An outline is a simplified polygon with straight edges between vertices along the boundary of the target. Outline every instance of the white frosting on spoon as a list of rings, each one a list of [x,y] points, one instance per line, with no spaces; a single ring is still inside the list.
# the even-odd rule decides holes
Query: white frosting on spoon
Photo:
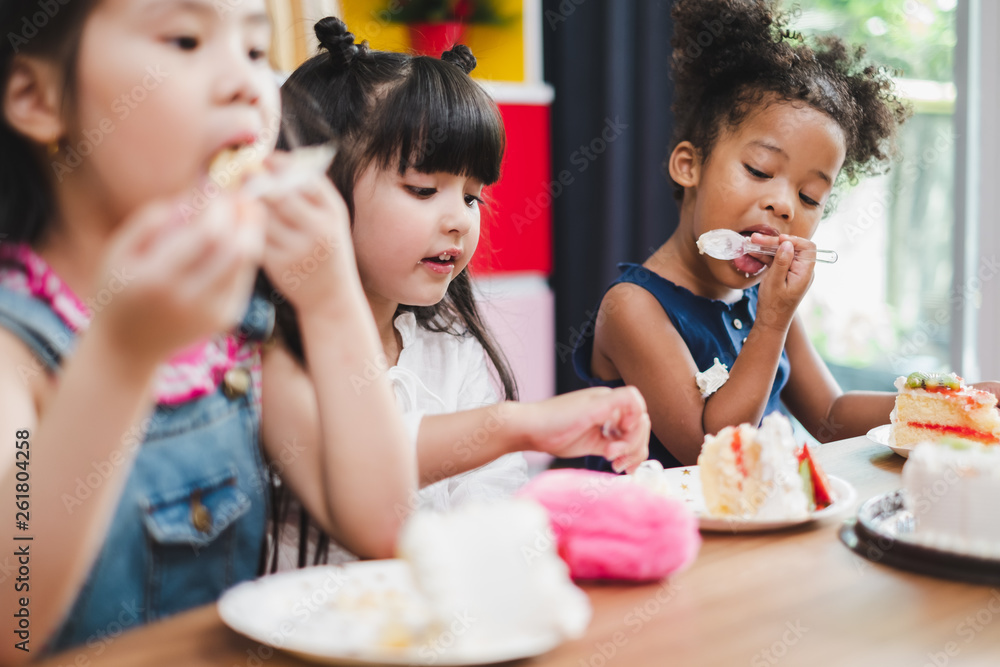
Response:
[[[697,246],[700,253],[717,259],[726,260],[735,259],[745,254],[744,246],[745,238],[737,232],[726,229],[715,229],[702,234],[697,241]]]

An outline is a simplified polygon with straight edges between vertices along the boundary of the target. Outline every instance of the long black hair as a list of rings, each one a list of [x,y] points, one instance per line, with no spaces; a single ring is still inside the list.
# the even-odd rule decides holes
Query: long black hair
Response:
[[[45,11],[36,0],[3,0],[0,5],[0,91],[6,91],[15,57],[20,54],[49,59],[59,64],[63,71],[64,93],[64,112],[70,108],[74,100],[76,59],[86,18],[99,0],[70,0],[54,4],[53,10]],[[33,243],[38,241],[56,215],[52,178],[45,165],[44,148],[36,145],[11,127],[5,117],[0,117],[0,240]]]
[[[671,10],[675,28],[671,66],[675,86],[674,111],[676,124],[668,156],[681,141],[690,141],[699,152],[702,160],[707,161],[720,132],[737,126],[762,103],[775,99],[806,104],[827,114],[841,126],[846,140],[846,155],[841,174],[848,182],[856,182],[860,176],[883,172],[895,152],[894,140],[897,127],[911,112],[895,93],[890,70],[865,61],[864,47],[851,48],[837,37],[824,37],[810,42],[787,27],[788,16],[777,11],[775,0],[677,0]],[[675,183],[675,196],[680,200],[684,188]]]
[[[339,151],[328,173],[354,215],[353,190],[364,169],[373,164],[382,169],[398,168],[400,175],[411,168],[424,173],[442,172],[473,177],[489,186],[499,180],[505,145],[505,131],[497,106],[482,88],[468,76],[477,63],[468,47],[460,45],[443,54],[442,59],[369,49],[367,42],[358,43],[341,20],[330,16],[316,23],[315,29],[322,51],[293,72],[282,88],[284,113],[282,138],[278,146],[321,144],[336,136]],[[428,330],[460,336],[472,336],[482,345],[495,369],[507,399],[517,399],[516,384],[508,362],[482,320],[467,267],[450,284],[444,299],[436,305],[423,307],[401,305],[398,310],[414,312],[418,325]],[[283,303],[278,323],[291,350],[302,360],[303,350],[291,306]]]
[[[359,44],[341,20],[330,16],[315,25],[321,51],[293,72],[282,87],[283,118],[279,149],[337,141],[338,151],[328,173],[346,202],[353,220],[355,210],[353,196],[356,183],[366,168],[373,164],[382,169],[398,169],[401,174],[411,168],[424,173],[440,172],[471,176],[489,186],[499,180],[506,139],[500,112],[488,94],[468,76],[477,63],[468,47],[458,45],[438,58],[372,50],[365,41]],[[459,336],[472,336],[482,345],[495,369],[507,399],[517,399],[516,384],[508,362],[482,320],[467,267],[450,284],[444,299],[432,307],[399,306],[399,311],[413,311],[419,326],[428,330]],[[306,362],[295,310],[261,273],[257,287],[276,303],[278,333],[301,363]],[[330,538],[316,527],[304,508],[299,511],[298,566],[328,562]],[[285,487],[273,487],[270,570],[277,569],[282,527],[289,508]],[[310,554],[310,540],[317,539],[316,549]]]

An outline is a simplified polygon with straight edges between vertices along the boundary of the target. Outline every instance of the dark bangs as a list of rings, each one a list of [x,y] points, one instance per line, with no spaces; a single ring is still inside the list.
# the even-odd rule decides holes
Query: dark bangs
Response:
[[[375,101],[363,134],[371,139],[364,152],[364,162],[374,162],[379,168],[387,169],[397,165],[401,174],[410,168],[423,173],[443,172],[471,177],[490,185],[498,181],[505,147],[505,132],[498,108],[486,92],[454,64],[428,57],[416,57],[409,63],[410,71],[398,84],[391,84],[386,93]]]

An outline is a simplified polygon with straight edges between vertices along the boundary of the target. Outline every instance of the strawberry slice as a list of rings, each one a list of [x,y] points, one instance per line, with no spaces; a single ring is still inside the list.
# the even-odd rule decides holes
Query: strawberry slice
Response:
[[[807,445],[803,444],[802,448],[798,454],[798,459],[800,463],[800,472],[804,466],[808,468],[812,489],[812,495],[815,501],[815,509],[819,510],[829,506],[833,503],[833,493],[829,480],[826,475],[813,458]],[[810,495],[807,489],[807,496]]]

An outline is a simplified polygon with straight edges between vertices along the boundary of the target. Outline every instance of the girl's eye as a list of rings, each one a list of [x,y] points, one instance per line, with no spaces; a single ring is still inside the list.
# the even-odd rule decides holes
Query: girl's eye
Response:
[[[199,45],[199,41],[198,38],[190,36],[182,36],[171,38],[168,41],[183,51],[193,51],[197,49]]]
[[[811,198],[805,195],[800,193],[800,198],[807,206],[814,207],[818,207],[819,203]]]
[[[438,191],[434,188],[423,187],[413,186],[406,186],[409,191],[416,196],[422,198],[427,198],[435,194]]]
[[[770,177],[769,175],[756,169],[752,167],[748,164],[744,164],[745,168],[749,174],[756,178],[769,179]]]
[[[255,48],[250,50],[249,54],[250,60],[257,61],[266,59],[268,55],[268,51],[265,49],[259,49]]]
[[[471,208],[477,204],[481,206],[484,205],[484,201],[480,197],[466,193],[465,198],[466,205]]]

